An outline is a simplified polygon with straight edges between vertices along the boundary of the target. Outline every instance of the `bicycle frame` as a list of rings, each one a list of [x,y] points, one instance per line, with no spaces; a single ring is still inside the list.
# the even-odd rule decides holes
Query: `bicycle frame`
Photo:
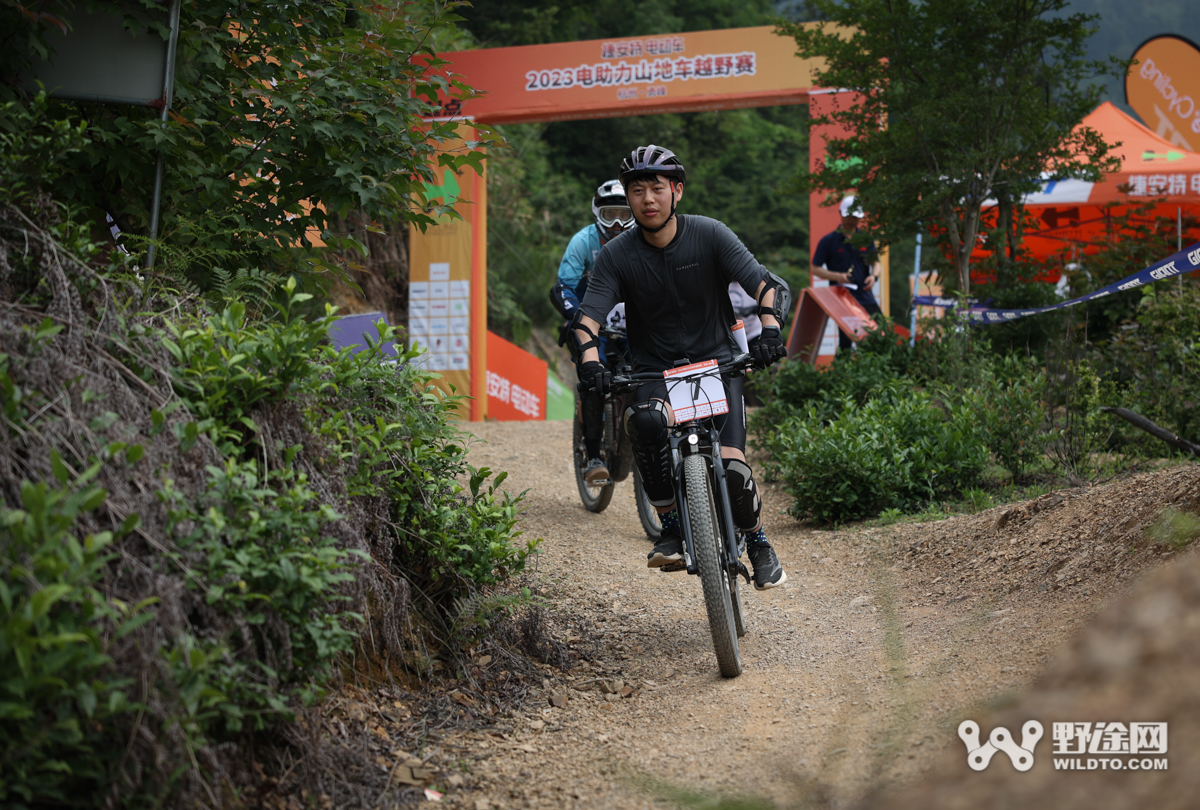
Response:
[[[683,457],[697,454],[705,456],[709,474],[715,482],[714,499],[722,532],[724,561],[727,572],[740,575],[749,583],[751,578],[740,558],[744,549],[735,526],[724,466],[721,460],[721,445],[718,432],[711,424],[711,417],[700,417],[670,427],[668,437],[671,460],[671,468],[684,545],[684,561],[688,575],[699,575],[691,529],[690,512],[691,505],[687,503],[686,488],[683,484]],[[644,374],[619,375],[615,381],[619,397],[624,400],[627,391],[639,382],[648,382],[662,378],[658,374]],[[722,373],[744,371],[748,366],[748,355],[742,355],[718,369]]]

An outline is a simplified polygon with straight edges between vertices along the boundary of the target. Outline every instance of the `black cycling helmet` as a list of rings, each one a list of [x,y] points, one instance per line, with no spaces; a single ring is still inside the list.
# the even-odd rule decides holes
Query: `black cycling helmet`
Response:
[[[634,149],[622,162],[619,181],[626,187],[632,182],[649,177],[663,176],[673,181],[678,181],[681,185],[686,182],[686,170],[677,156],[670,149],[652,144]],[[638,226],[645,231],[653,233],[662,230],[676,214],[676,203],[672,196],[671,209],[665,221],[656,228],[648,228],[639,222]]]
[[[647,176],[660,175],[676,179],[682,183],[686,182],[686,170],[680,160],[671,150],[655,145],[650,145],[636,148],[622,161],[619,178],[622,185],[627,186],[632,180]]]
[[[592,212],[603,244],[624,230],[632,227],[634,222],[623,187],[618,180],[610,180],[598,187],[592,202]]]

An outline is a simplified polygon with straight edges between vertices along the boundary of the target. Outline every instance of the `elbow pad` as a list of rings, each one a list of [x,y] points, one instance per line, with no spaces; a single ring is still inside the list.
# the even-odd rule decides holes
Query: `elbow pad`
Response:
[[[570,324],[566,328],[566,344],[573,360],[577,366],[582,362],[583,355],[586,350],[594,347],[599,348],[600,342],[596,334],[588,327],[581,323],[582,309],[576,308]],[[584,341],[580,339],[577,330],[585,332],[591,339]]]
[[[758,305],[756,314],[761,318],[765,314],[771,315],[777,319],[781,327],[784,323],[791,310],[791,294],[789,285],[781,278],[768,270],[766,284],[757,300]],[[768,307],[761,304],[770,289],[775,289],[775,297],[773,306]]]

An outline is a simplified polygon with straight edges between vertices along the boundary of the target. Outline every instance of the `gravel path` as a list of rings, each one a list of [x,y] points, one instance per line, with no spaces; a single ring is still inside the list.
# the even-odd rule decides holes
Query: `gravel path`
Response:
[[[450,806],[472,808],[662,808],[661,798],[693,793],[756,796],[781,806],[842,806],[887,783],[910,783],[949,751],[961,756],[956,723],[1003,703],[1032,682],[1055,647],[1075,634],[1127,580],[1162,554],[1151,546],[1129,547],[1150,517],[1114,507],[1131,486],[1154,490],[1162,502],[1197,495],[1195,467],[1131,478],[1107,488],[1066,492],[1021,506],[925,524],[817,532],[786,516],[787,496],[769,485],[764,494],[766,526],[790,578],[784,587],[767,593],[744,592],[750,633],[741,641],[745,674],[729,681],[718,676],[698,580],[683,573],[665,574],[644,567],[649,544],[638,523],[630,480],[620,484],[608,510],[591,515],[580,505],[570,464],[570,423],[472,423],[471,463],[509,472],[506,489],[528,492],[523,529],[543,539],[535,580],[554,605],[551,634],[574,650],[568,674],[546,667],[545,679],[524,709],[489,732],[465,734],[455,742],[465,775],[442,801]],[[1174,475],[1184,494],[1145,484]]]

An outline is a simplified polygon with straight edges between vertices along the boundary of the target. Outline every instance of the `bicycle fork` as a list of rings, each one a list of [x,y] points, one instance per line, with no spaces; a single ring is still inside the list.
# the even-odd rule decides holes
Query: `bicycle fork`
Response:
[[[714,504],[722,527],[721,535],[724,546],[724,559],[728,572],[742,576],[749,584],[750,574],[740,558],[744,548],[744,543],[734,525],[730,504],[724,466],[721,462],[719,434],[714,430],[706,431],[708,435],[702,438],[703,431],[697,427],[690,427],[683,434],[671,436],[669,440],[673,471],[676,483],[676,498],[680,516],[680,527],[684,544],[684,561],[688,575],[698,575],[694,546],[689,516],[691,505],[688,501],[683,479],[682,461],[685,455],[704,455],[715,485]],[[697,508],[705,508],[701,503]]]

